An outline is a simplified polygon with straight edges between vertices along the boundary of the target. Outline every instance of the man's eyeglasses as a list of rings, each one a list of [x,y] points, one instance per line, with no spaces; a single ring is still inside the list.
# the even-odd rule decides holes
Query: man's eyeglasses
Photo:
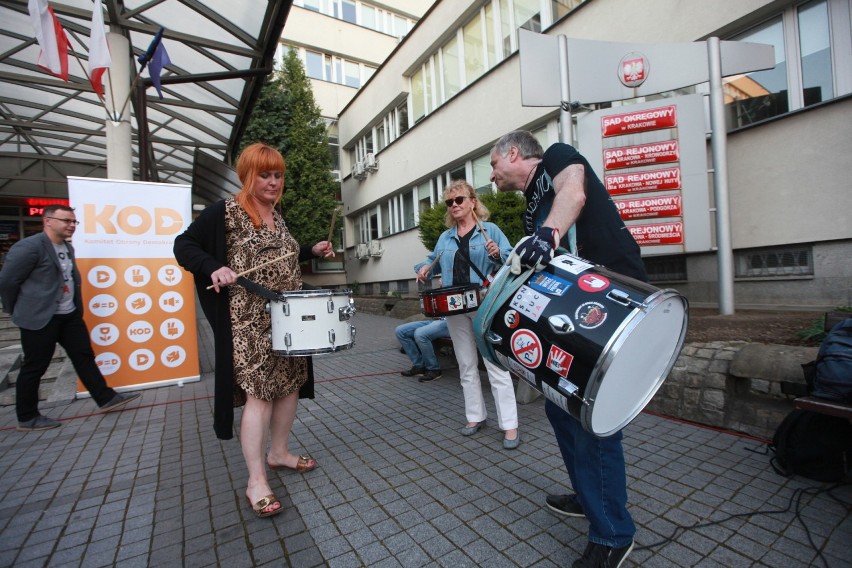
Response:
[[[67,219],[52,217],[47,217],[45,218],[63,222],[63,223],[76,226],[80,224],[80,222],[76,220],[71,219]]]
[[[447,207],[451,207],[453,204],[460,205],[464,202],[465,199],[469,198],[469,196],[456,196],[455,198],[451,199],[445,200],[445,203]]]

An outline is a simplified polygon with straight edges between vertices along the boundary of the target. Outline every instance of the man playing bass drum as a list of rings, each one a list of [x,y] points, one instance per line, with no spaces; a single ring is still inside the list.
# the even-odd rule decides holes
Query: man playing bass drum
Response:
[[[555,143],[545,151],[529,131],[515,131],[502,136],[491,151],[492,180],[500,191],[523,191],[527,202],[524,218],[525,239],[517,251],[523,266],[532,267],[548,263],[558,245],[570,251],[569,228],[575,226],[577,251],[581,257],[638,280],[648,281],[638,246],[620,218],[618,211],[602,183],[585,158],[571,145]],[[544,407],[552,426],[573,487],[577,494],[548,496],[546,502],[551,509],[563,515],[588,518],[590,524],[589,541],[582,557],[573,563],[573,567],[619,567],[632,550],[636,528],[627,508],[626,474],[621,432],[605,438],[600,438],[585,430],[577,420],[548,400]]]

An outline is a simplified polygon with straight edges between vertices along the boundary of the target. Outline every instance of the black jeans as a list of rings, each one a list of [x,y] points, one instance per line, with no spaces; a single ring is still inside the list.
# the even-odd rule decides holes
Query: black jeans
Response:
[[[41,379],[49,366],[57,344],[62,346],[70,359],[76,372],[96,403],[101,406],[110,401],[116,392],[108,386],[96,363],[88,332],[80,310],[70,314],[54,315],[44,328],[37,330],[20,329],[23,359],[16,385],[16,410],[19,423],[29,421],[39,415],[38,406],[38,392]]]

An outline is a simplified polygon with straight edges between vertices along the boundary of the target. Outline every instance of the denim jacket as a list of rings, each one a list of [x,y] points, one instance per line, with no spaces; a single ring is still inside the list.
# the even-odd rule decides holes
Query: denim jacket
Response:
[[[486,277],[492,272],[498,269],[508,257],[513,248],[504,234],[496,224],[488,222],[481,222],[482,226],[489,238],[497,243],[500,249],[500,262],[490,258],[485,247],[486,240],[476,226],[469,242],[469,253],[471,264],[476,266]],[[441,234],[433,251],[427,256],[427,260],[414,265],[414,271],[418,272],[422,266],[431,264],[438,254],[441,254],[440,260],[433,267],[426,278],[441,275],[442,279],[442,287],[453,286],[452,278],[455,256],[458,252],[458,235],[456,225]],[[471,267],[469,276],[471,284],[481,284],[482,280]]]

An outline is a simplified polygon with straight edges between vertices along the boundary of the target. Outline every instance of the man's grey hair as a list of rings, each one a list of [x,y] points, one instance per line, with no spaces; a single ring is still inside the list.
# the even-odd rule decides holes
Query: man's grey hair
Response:
[[[530,158],[534,158],[541,159],[543,155],[543,148],[531,132],[524,130],[517,130],[508,133],[501,137],[495,144],[493,148],[500,156],[506,156],[511,147],[516,147],[521,157],[525,159]]]

